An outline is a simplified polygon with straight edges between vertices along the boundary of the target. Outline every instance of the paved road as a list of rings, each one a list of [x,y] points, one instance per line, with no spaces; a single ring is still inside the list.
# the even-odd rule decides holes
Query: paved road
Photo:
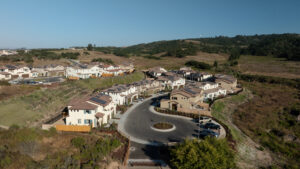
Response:
[[[10,82],[14,84],[34,84],[35,81],[36,83],[38,79],[39,82],[46,83],[50,83],[63,82],[64,80],[64,78],[59,76],[60,77],[43,77],[33,78],[19,79],[11,80]]]
[[[121,122],[119,125],[119,130],[120,130],[127,135],[130,136],[130,140],[142,144],[147,144],[156,145],[165,144],[169,142],[180,142],[187,138],[196,137],[199,129],[196,122],[194,122],[191,118],[167,116],[155,113],[151,110],[151,105],[153,105],[158,98],[153,98],[145,101],[137,105],[134,105],[130,110],[126,112],[127,116],[122,117]],[[158,122],[168,122],[173,124],[177,127],[175,130],[168,132],[161,132],[151,129],[151,125]]]

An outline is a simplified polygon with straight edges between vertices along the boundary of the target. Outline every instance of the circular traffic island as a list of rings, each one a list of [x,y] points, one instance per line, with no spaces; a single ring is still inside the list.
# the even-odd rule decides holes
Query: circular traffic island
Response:
[[[151,127],[152,129],[157,131],[164,132],[169,132],[175,130],[175,125],[171,124],[172,123],[162,122],[156,122],[158,123],[154,123]]]

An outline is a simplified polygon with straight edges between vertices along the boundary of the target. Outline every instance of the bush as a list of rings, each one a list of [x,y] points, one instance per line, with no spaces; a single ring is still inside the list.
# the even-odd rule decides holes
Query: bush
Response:
[[[171,149],[171,158],[170,162],[173,167],[179,169],[196,169],[200,168],[219,169],[223,169],[234,168],[235,166],[234,154],[230,147],[225,139],[219,140],[215,138],[211,137],[207,137],[205,140],[201,141],[195,139],[193,140],[185,140],[184,143],[178,145],[174,148]]]
[[[192,60],[185,63],[186,66],[190,66],[198,69],[206,69],[208,70],[212,67],[208,64],[203,62],[199,62],[194,60]]]
[[[0,80],[0,86],[10,86],[10,83],[8,81]]]
[[[71,141],[71,144],[77,148],[82,148],[85,144],[85,142],[84,138],[80,137],[75,137],[77,138],[73,138]]]
[[[114,62],[110,59],[99,58],[95,58],[91,61],[94,62],[101,62],[110,64],[114,64]]]
[[[18,125],[14,124],[10,126],[9,129],[12,130],[18,130],[20,127]]]

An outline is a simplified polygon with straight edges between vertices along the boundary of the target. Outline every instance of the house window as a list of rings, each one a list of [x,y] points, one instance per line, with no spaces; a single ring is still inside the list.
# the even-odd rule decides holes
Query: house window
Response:
[[[91,111],[89,110],[85,110],[85,112],[83,113],[87,114],[91,114]]]
[[[78,119],[78,124],[81,124],[81,119]]]
[[[92,124],[92,120],[88,119],[85,119],[84,122],[84,124]]]
[[[172,100],[177,100],[177,97],[172,97]]]

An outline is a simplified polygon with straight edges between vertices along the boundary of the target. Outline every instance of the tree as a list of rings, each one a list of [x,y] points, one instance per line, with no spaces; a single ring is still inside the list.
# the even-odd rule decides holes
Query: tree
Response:
[[[195,139],[193,140],[186,140],[181,144],[177,145],[176,147],[171,149],[171,160],[170,160],[172,167],[179,169],[198,169],[202,168],[207,169],[223,169],[234,168],[235,166],[234,154],[230,147],[225,139],[220,140],[212,137],[207,137],[205,140],[201,141]]]
[[[216,61],[215,60],[213,65],[216,69],[218,66],[218,62]]]
[[[185,64],[186,66],[190,66],[198,69],[207,69],[207,70],[211,68],[212,67],[208,64],[203,62],[199,62],[194,60],[189,60],[191,61],[187,61]]]
[[[88,50],[90,51],[93,50],[93,45],[92,44],[88,44],[87,49]]]
[[[240,58],[240,53],[239,49],[234,49],[231,51],[231,55],[230,55],[228,60],[230,61],[237,60]]]

